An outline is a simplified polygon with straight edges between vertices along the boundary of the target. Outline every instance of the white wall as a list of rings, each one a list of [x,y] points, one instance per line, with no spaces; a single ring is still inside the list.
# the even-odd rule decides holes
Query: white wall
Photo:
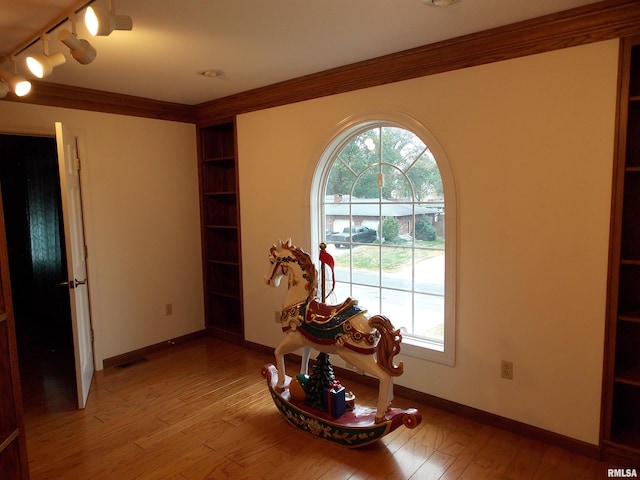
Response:
[[[457,356],[454,368],[403,356],[405,374],[397,380],[399,384],[594,444],[598,444],[611,175],[616,91],[617,41],[608,41],[344,94],[238,116],[246,339],[274,347],[283,336],[273,317],[285,293],[263,285],[269,245],[288,236],[305,249],[310,247],[310,187],[314,168],[322,152],[344,119],[373,112],[396,112],[414,117],[437,137],[452,165],[458,193]],[[53,121],[61,121],[80,137],[80,152],[84,161],[83,179],[96,355],[98,361],[204,328],[199,224],[195,129],[193,125],[0,101],[0,132],[53,134]],[[499,379],[499,360],[513,360],[515,380]],[[173,302],[174,316],[164,316],[164,304]]]
[[[62,121],[79,139],[79,151],[82,161],[83,198],[93,323],[95,334],[95,353],[97,368],[103,368],[101,360],[203,329],[204,323],[195,126],[189,124],[0,101],[0,133],[30,133],[54,135],[54,121]],[[165,316],[165,303],[173,303],[173,315]]]
[[[403,356],[405,371],[398,384],[593,444],[598,444],[603,350],[610,198],[615,113],[618,42],[614,40],[461,70],[246,114],[238,117],[245,326],[246,340],[275,347],[284,335],[274,320],[274,311],[280,308],[284,291],[268,289],[262,280],[267,268],[267,254],[271,243],[291,237],[296,245],[310,249],[310,188],[314,169],[324,148],[346,118],[376,112],[395,112],[416,118],[434,134],[447,154],[454,173],[458,197],[456,365],[451,367]],[[500,359],[513,360],[515,378],[511,381],[499,378]]]

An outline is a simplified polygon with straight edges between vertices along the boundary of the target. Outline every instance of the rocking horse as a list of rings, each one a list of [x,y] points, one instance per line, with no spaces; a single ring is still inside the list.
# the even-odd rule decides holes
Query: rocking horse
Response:
[[[393,377],[403,374],[403,364],[394,365],[393,358],[399,353],[402,337],[399,330],[395,329],[387,317],[380,315],[369,316],[366,310],[359,306],[357,300],[349,298],[337,305],[328,305],[316,299],[318,283],[316,267],[308,254],[287,240],[271,247],[269,254],[270,267],[264,278],[266,285],[278,287],[282,279],[287,278],[288,289],[284,297],[280,320],[285,337],[275,349],[276,367],[268,365],[263,370],[276,404],[291,423],[312,433],[321,434],[326,438],[351,446],[367,444],[403,424],[411,429],[421,421],[420,413],[415,409],[403,410],[390,407],[393,396]],[[347,418],[337,424],[314,416],[313,422],[321,424],[309,427],[309,422],[300,422],[300,418],[311,413],[303,407],[291,401],[287,390],[291,379],[285,372],[285,354],[303,349],[301,374],[307,374],[311,348],[326,354],[335,354],[358,369],[378,378],[379,386],[376,409],[357,409]],[[338,431],[331,431],[336,426]]]

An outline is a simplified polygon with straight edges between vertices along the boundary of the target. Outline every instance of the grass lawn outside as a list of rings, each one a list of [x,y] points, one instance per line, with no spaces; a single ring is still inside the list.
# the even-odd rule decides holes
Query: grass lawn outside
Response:
[[[415,263],[444,254],[444,241],[440,239],[435,241],[416,241],[416,248],[412,250],[406,246],[385,244],[381,245],[359,245],[352,248],[352,267],[356,269],[377,270],[382,266],[382,270],[392,273],[411,265],[413,258],[413,252],[415,252]],[[335,254],[335,265],[342,267],[350,267],[350,262],[349,255]]]

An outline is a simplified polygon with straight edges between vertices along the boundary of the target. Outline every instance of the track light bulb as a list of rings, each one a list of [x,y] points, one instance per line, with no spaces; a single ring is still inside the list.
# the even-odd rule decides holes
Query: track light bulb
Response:
[[[16,74],[11,73],[4,69],[0,67],[0,78],[6,82],[11,90],[16,96],[21,97],[26,95],[30,92],[31,88],[31,83],[21,76]]]
[[[58,39],[69,48],[72,56],[75,60],[84,65],[91,63],[95,58],[97,54],[96,49],[86,40],[77,38],[73,33],[63,29],[58,35]]]
[[[91,35],[96,36],[107,36],[114,30],[132,30],[132,20],[130,16],[118,15],[100,7],[91,6],[86,9],[85,16],[85,23],[87,28]]]
[[[66,59],[62,53],[58,52],[50,55],[34,55],[26,57],[26,64],[32,74],[38,78],[43,78],[51,74],[54,68],[65,63]]]
[[[21,97],[27,95],[31,90],[31,83],[23,77],[19,75],[15,75],[9,83],[10,88],[12,89],[16,96]]]

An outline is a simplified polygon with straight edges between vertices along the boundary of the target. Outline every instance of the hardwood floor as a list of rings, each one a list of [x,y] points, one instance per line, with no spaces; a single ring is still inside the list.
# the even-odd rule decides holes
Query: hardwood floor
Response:
[[[124,368],[110,368],[96,374],[86,410],[80,411],[71,409],[50,411],[36,409],[26,412],[26,430],[31,480],[228,479],[417,479],[606,479],[606,466],[601,462],[423,405],[396,398],[394,406],[419,408],[424,419],[416,429],[400,428],[373,445],[357,449],[348,449],[314,438],[291,427],[275,408],[260,372],[264,364],[273,362],[273,357],[210,338],[203,338],[148,356],[147,360]],[[349,384],[361,404],[373,404],[376,393],[371,387]]]

